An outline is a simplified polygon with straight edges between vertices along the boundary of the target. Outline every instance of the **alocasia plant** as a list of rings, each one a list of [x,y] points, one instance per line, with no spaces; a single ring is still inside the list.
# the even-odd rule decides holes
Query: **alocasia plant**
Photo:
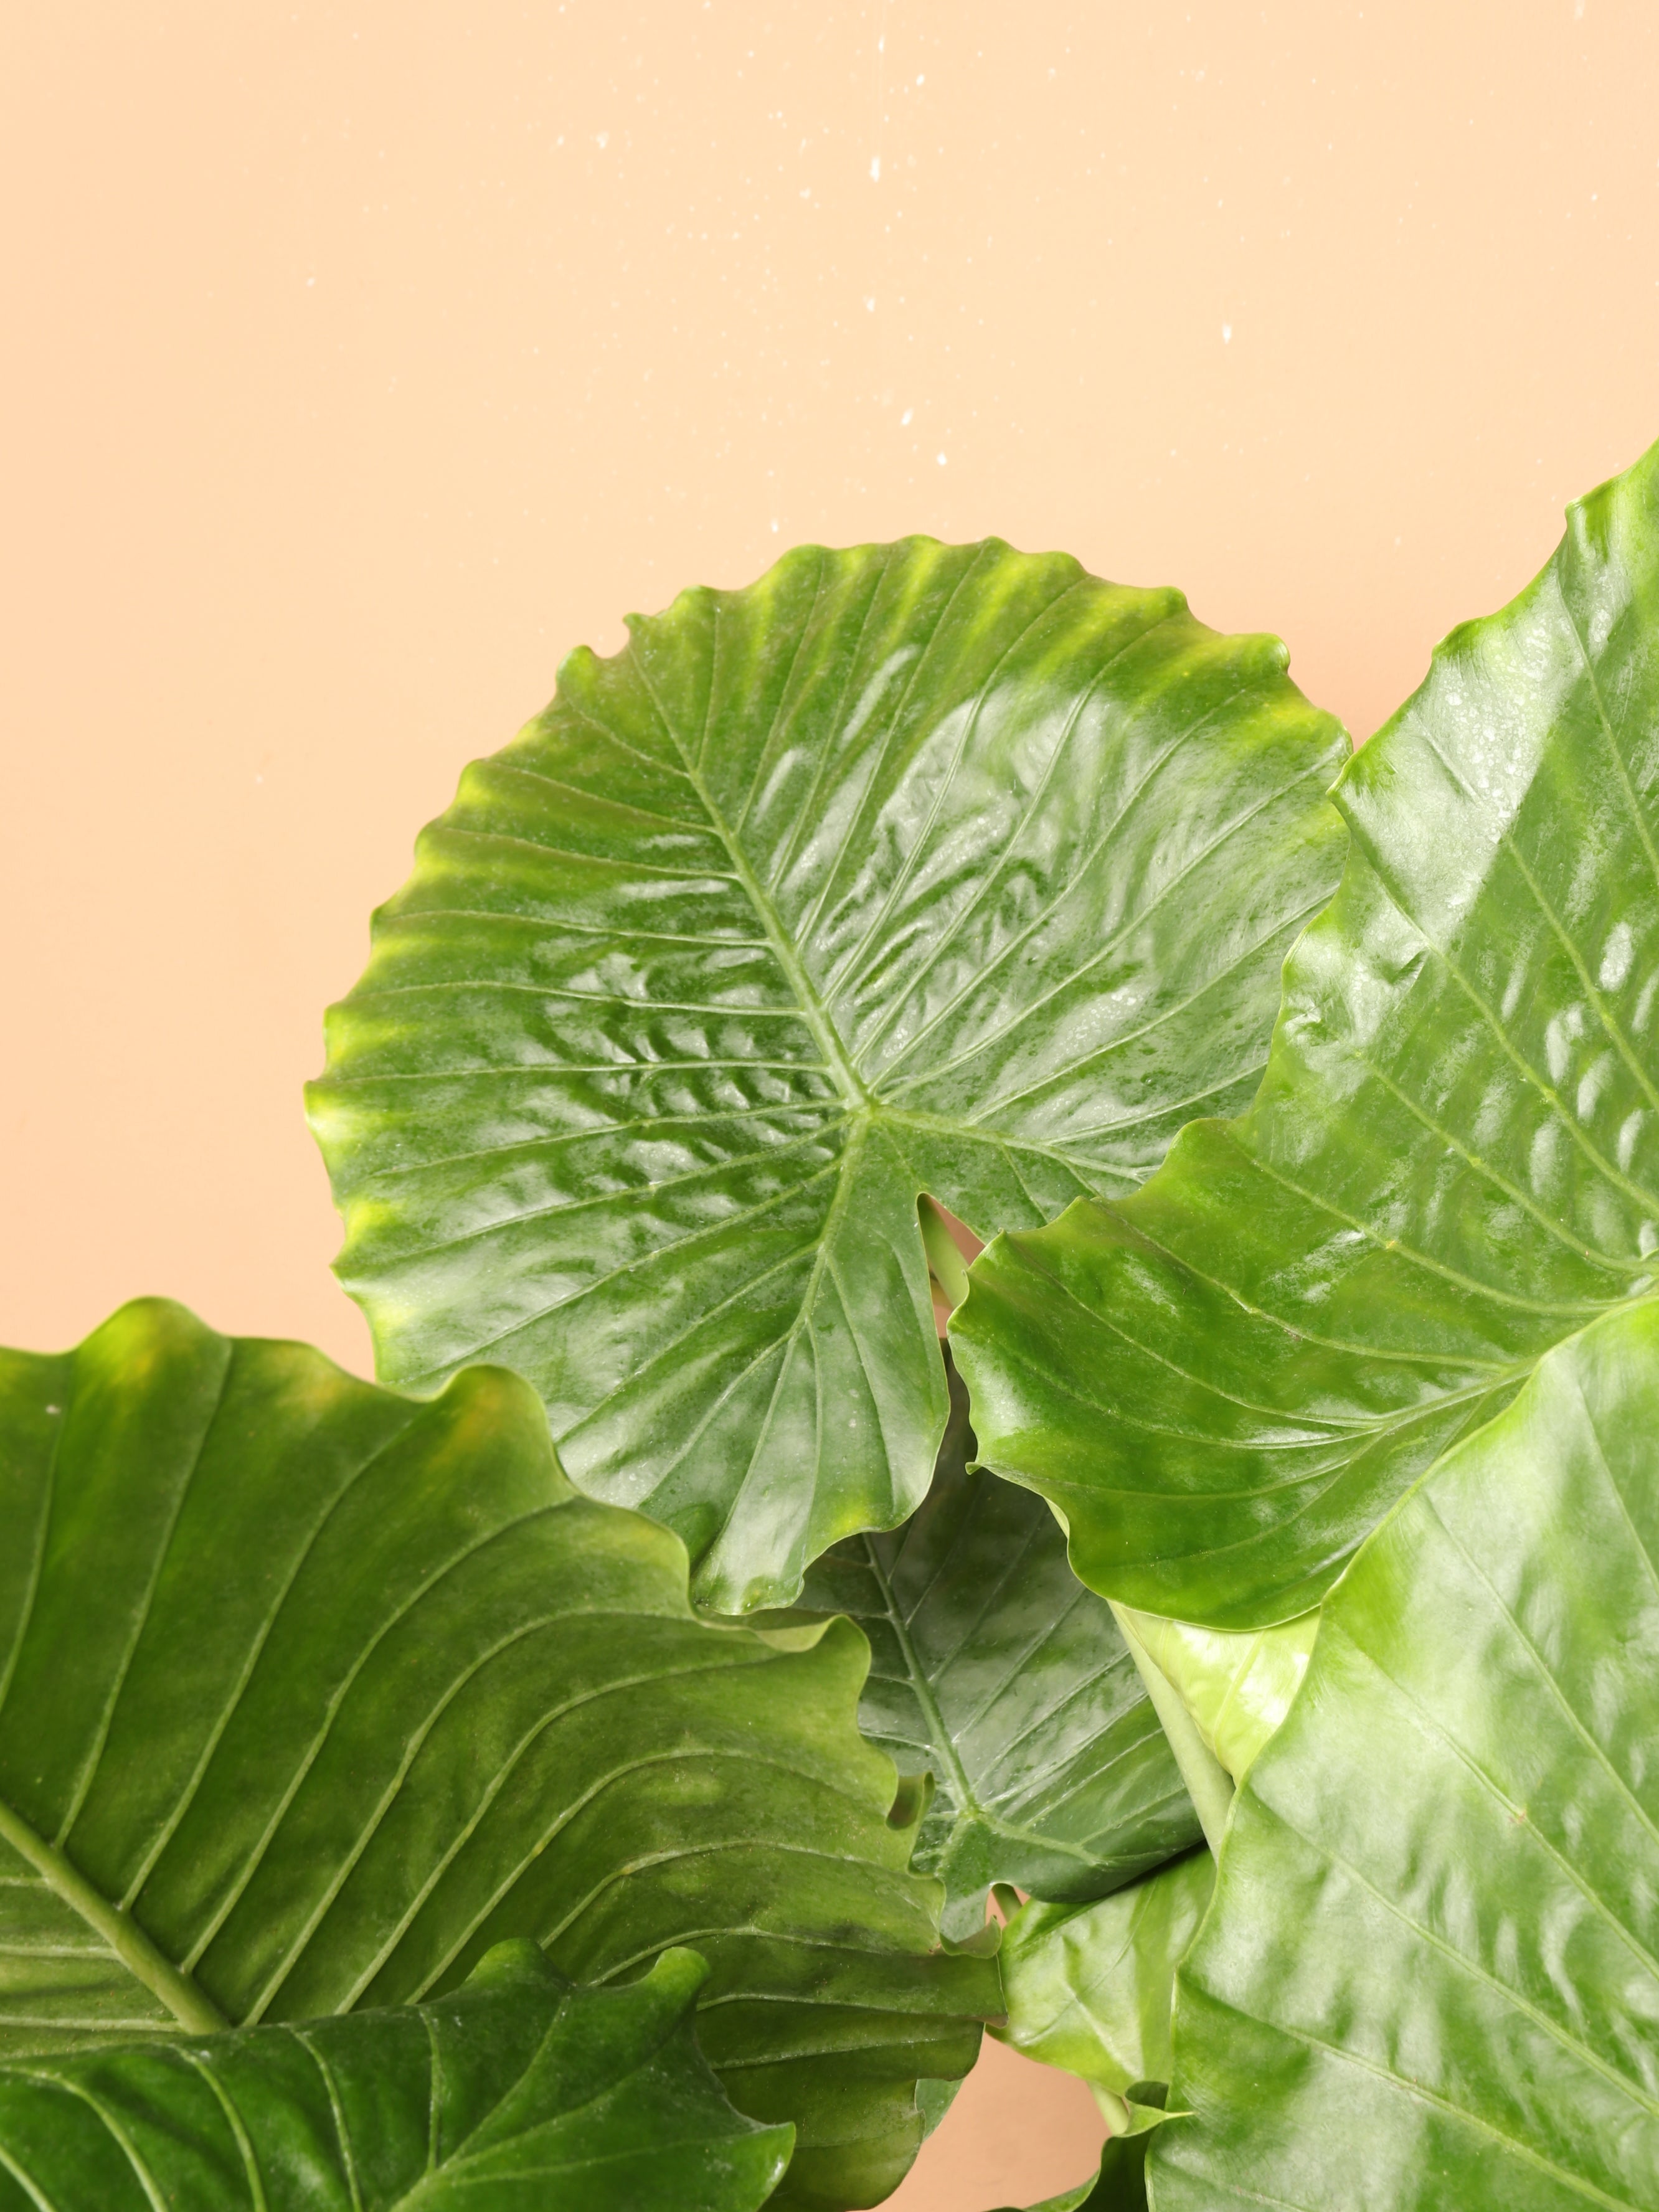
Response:
[[[747,592],[689,592],[611,662],[573,655],[547,714],[465,781],[377,932],[310,1102],[349,1230],[342,1273],[371,1315],[385,1390],[355,1382],[302,1347],[220,1338],[164,1303],[129,1307],[71,1355],[0,1354],[0,2211],[354,2212],[854,2206],[890,2191],[975,2053],[981,2024],[1090,2082],[1112,2128],[1098,2171],[1044,2212],[1645,2210],[1659,2201],[1659,450],[1573,510],[1565,546],[1512,607],[1449,638],[1420,690],[1323,796],[1345,741],[1287,683],[1282,647],[1205,631],[1174,592],[1132,592],[996,543],[798,550]],[[996,1240],[966,1276],[940,1208]],[[937,1351],[930,1270],[972,1398]]]
[[[1347,744],[1289,682],[1276,640],[1220,637],[1191,618],[1179,593],[1106,585],[1065,557],[916,540],[843,552],[800,548],[746,592],[688,592],[611,660],[573,653],[550,708],[506,751],[467,770],[454,806],[423,835],[413,878],[377,918],[368,972],[330,1020],[329,1065],[309,1103],[348,1226],[340,1274],[369,1314],[382,1380],[424,1391],[472,1359],[500,1360],[536,1383],[570,1475],[583,1489],[665,1521],[692,1551],[697,1601],[724,1614],[793,1601],[808,1563],[842,1537],[903,1522],[926,1492],[946,1413],[916,1206],[927,1192],[978,1232],[1039,1224],[1079,1194],[1133,1189],[1194,1109],[1243,1103],[1256,1084],[1283,951],[1335,881],[1341,831],[1322,796]]]

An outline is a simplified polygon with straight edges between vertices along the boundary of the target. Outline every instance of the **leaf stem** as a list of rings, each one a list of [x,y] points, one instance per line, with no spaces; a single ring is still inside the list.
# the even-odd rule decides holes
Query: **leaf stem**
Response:
[[[1109,1600],[1110,1608],[1136,1665],[1188,1789],[1212,1855],[1218,1855],[1235,1789],[1231,1778],[1200,1736],[1184,1701],[1140,1638],[1124,1607]]]
[[[106,1899],[58,1848],[48,1844],[5,1802],[0,1799],[0,1836],[40,1875],[47,1887],[81,1917],[106,1942],[137,1978],[166,2005],[182,2026],[198,2033],[220,2033],[232,2025],[191,1978],[168,1961],[129,1914]]]
[[[920,1200],[919,1212],[921,1236],[931,1274],[947,1304],[954,1310],[966,1297],[969,1285],[967,1265],[936,1203],[925,1194]]]

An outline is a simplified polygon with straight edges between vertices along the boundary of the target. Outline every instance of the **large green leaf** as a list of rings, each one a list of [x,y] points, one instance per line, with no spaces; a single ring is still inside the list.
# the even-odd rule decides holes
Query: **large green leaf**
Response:
[[[946,1930],[962,1936],[982,1923],[987,1886],[1002,1881],[1051,1900],[1095,1898],[1161,1864],[1196,1840],[1200,1827],[1166,1741],[1108,1606],[1078,1583],[1066,1565],[1064,1536],[1042,1499],[969,1467],[975,1448],[965,1392],[952,1371],[951,1413],[933,1484],[921,1510],[901,1531],[845,1539],[808,1571],[801,1607],[854,1618],[870,1639],[872,1663],[859,1711],[861,1729],[908,1774],[931,1773],[934,1783],[912,1863],[946,1883]]]
[[[1158,2212],[1267,2205],[1321,2212],[1568,2212],[1659,2204],[1659,1302],[1610,1315],[1546,1357],[1516,1401],[1436,1467],[1372,1537],[1328,1600],[1304,1687],[1236,1800],[1211,1915],[1181,1972],[1176,2014],[1174,2102],[1194,2113],[1164,2128],[1149,2160]]]
[[[1101,1901],[1080,1906],[1028,1902],[1012,1916],[1006,1929],[1000,1957],[1008,2021],[993,2033],[1030,2057],[1075,2073],[1088,2083],[1115,2135],[1135,2133],[1162,2120],[1162,2106],[1144,2094],[1151,2085],[1168,2086],[1171,2071],[1170,2024],[1176,1973],[1211,1899],[1215,1863],[1207,1850],[1200,1850]]]
[[[309,1103],[347,1224],[341,1277],[370,1316],[382,1379],[422,1390],[476,1358],[499,1359],[537,1384],[570,1474],[587,1492],[648,1511],[682,1534],[697,1563],[697,1601],[725,1614],[793,1601],[808,1562],[844,1535],[902,1522],[925,1494],[946,1412],[916,1212],[927,1191],[980,1233],[1042,1221],[1079,1194],[1134,1188],[1195,1107],[1243,1104],[1260,1072],[1284,947],[1334,883],[1341,831],[1322,795],[1347,748],[1288,682],[1276,640],[1219,637],[1190,618],[1180,594],[1103,584],[1067,558],[912,539],[893,546],[795,550],[745,592],[688,592],[611,660],[572,654],[552,704],[507,750],[466,770],[454,806],[422,836],[413,878],[377,918],[368,970],[330,1019],[328,1068]]]
[[[779,2203],[867,2203],[896,2182],[921,2136],[915,2081],[963,2073],[978,2048],[976,2015],[1000,2009],[994,1963],[938,1948],[939,1887],[908,1872],[910,1836],[888,1823],[894,1771],[855,1731],[867,1647],[850,1623],[781,1639],[702,1624],[689,1607],[684,1548],[653,1522],[578,1496],[560,1474],[535,1394],[503,1370],[471,1370],[425,1406],[358,1383],[303,1346],[217,1337],[172,1304],[128,1306],[70,1355],[0,1354],[0,2057],[139,2035],[297,2020],[442,1995],[498,1940],[533,1936],[573,1980],[626,1979],[680,1941],[708,1957],[701,2039],[740,2111],[797,2125],[798,2151]]]
[[[758,2212],[787,2164],[791,2130],[743,2120],[726,2099],[695,2045],[691,2020],[706,1965],[691,1951],[671,1951],[644,1978],[615,1992],[572,1989],[528,1941],[496,1947],[459,1992],[420,2006],[177,2041],[0,2063],[0,2212]]]
[[[1048,1231],[1006,1237],[980,1261],[952,1332],[988,1461],[1048,1493],[1066,1514],[1078,1572],[1106,1594],[1153,1612],[1234,1630],[1282,1620],[1313,1605],[1393,1500],[1455,1439],[1497,1412],[1551,1345],[1653,1280],[1659,1223],[1659,449],[1571,511],[1566,539],[1540,577],[1508,609],[1447,639],[1423,688],[1353,760],[1335,794],[1353,839],[1340,894],[1286,961],[1285,1001],[1259,1098],[1242,1120],[1200,1121],[1183,1133],[1158,1176],[1120,1206],[1080,1204]]]

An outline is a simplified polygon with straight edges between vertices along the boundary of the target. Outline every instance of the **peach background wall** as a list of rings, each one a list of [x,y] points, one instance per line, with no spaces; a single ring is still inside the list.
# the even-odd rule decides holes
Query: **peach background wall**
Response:
[[[327,1273],[336,1228],[299,1106],[325,1004],[355,977],[370,907],[402,879],[416,828],[446,803],[462,762],[501,743],[544,701],[568,647],[617,645],[623,609],[659,607],[684,582],[744,583],[793,540],[999,533],[1136,583],[1180,582],[1211,623],[1279,630],[1304,686],[1365,736],[1418,679],[1437,635],[1510,595],[1551,550],[1563,505],[1659,435],[1659,12],[1650,0],[39,0],[0,21],[3,583],[0,586],[0,1341],[59,1346],[135,1291],[173,1292],[223,1328],[305,1335],[361,1368],[366,1335]],[[995,2052],[906,2185],[905,2212],[963,2212],[1060,2187],[1081,2170],[1097,2132],[1077,2085]]]

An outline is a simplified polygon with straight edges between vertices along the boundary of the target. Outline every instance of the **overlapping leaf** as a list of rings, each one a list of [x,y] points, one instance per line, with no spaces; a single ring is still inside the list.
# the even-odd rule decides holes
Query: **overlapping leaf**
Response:
[[[572,1989],[528,1941],[496,1947],[457,1993],[418,2006],[180,2040],[0,2063],[0,2212],[532,2212],[556,2202],[562,2212],[758,2212],[788,2162],[791,2131],[744,2120],[727,2101],[695,2045],[691,2016],[707,1967],[693,1952],[672,1951],[642,1979],[614,1992]]]
[[[1003,1881],[1048,1899],[1094,1898],[1164,1863],[1197,1839],[1199,1826],[1174,1760],[1109,1607],[1070,1574],[1062,1534],[1043,1500],[968,1467],[975,1453],[965,1392],[952,1373],[952,1413],[933,1486],[921,1509],[901,1531],[844,1540],[808,1571],[802,1607],[854,1618],[870,1638],[873,1662],[860,1709],[860,1727],[907,1774],[932,1773],[934,1785],[912,1863],[946,1883],[946,1929],[961,1936],[981,1923],[987,1885]]]
[[[1320,2212],[1581,2212],[1588,2205],[1644,2212],[1659,2199],[1659,1302],[1612,1313],[1546,1357],[1517,1401],[1437,1467],[1377,1531],[1328,1601],[1308,1676],[1285,1724],[1255,1764],[1236,1803],[1211,1916],[1180,1974],[1173,2100],[1194,2114],[1164,2129],[1150,2160],[1158,2212],[1268,2204]]]
[[[1188,1127],[1155,1178],[1121,1205],[1079,1204],[1048,1231],[1007,1237],[981,1258],[952,1329],[986,1458],[1054,1498],[1069,1520],[1073,1565],[1097,1589],[1145,1609],[1231,1630],[1281,1621],[1314,1604],[1393,1500],[1455,1439],[1498,1412],[1552,1345],[1654,1280],[1659,1210],[1659,448],[1571,511],[1566,539],[1537,580],[1502,613],[1452,633],[1421,690],[1352,762],[1335,794],[1353,842],[1340,894],[1286,962],[1285,1002],[1259,1098],[1242,1119]]]
[[[870,2203],[899,2178],[920,2136],[915,2081],[965,2071],[998,1997],[994,1965],[938,1948],[938,1887],[907,1871],[910,1837],[887,1823],[894,1774],[854,1726],[868,1654],[849,1623],[782,1640],[701,1624],[688,1605],[684,1552],[665,1530],[574,1493],[559,1471],[534,1393],[502,1370],[471,1370],[426,1406],[354,1382],[304,1346],[218,1338],[175,1306],[129,1306],[70,1355],[0,1357],[0,2057],[418,2002],[453,1989],[498,1940],[532,1936],[574,1980],[628,1979],[680,1941],[707,1956],[702,2042],[740,2111],[797,2126],[798,2152],[778,2203]]]
[[[1243,1103],[1258,1076],[1284,947],[1333,884],[1341,833],[1322,796],[1346,747],[1288,682],[1276,641],[1220,638],[1191,619],[1179,594],[1104,585],[1065,557],[913,539],[895,546],[793,552],[747,592],[689,592],[611,661],[573,654],[550,708],[504,752],[467,770],[454,806],[422,837],[414,878],[378,918],[369,969],[331,1019],[329,1066],[310,1103],[348,1230],[341,1276],[370,1315],[382,1379],[421,1390],[479,1357],[518,1369],[542,1392],[565,1463],[583,1489],[664,1520],[693,1552],[699,1603],[725,1614],[793,1601],[806,1564],[843,1536],[902,1522],[925,1494],[946,1413],[915,1207],[926,1190],[981,1232],[1039,1223],[1080,1193],[1132,1189],[1194,1109]]]
[[[1242,1778],[1286,1715],[1304,1675],[1317,1632],[1319,1614],[1313,1611],[1277,1626],[1237,1634],[1206,1629],[1124,1608],[1127,1626],[1180,1698],[1202,1741],[1235,1784]]]
[[[1074,2073],[1089,2083],[1115,2136],[1141,2131],[1162,2120],[1162,2093],[1171,2074],[1170,2025],[1176,1974],[1211,1900],[1215,1863],[1207,1850],[1199,1850],[1101,1901],[1079,1906],[1028,1901],[1008,1921],[1000,1956],[1008,2020],[994,2033],[1028,2057]]]

